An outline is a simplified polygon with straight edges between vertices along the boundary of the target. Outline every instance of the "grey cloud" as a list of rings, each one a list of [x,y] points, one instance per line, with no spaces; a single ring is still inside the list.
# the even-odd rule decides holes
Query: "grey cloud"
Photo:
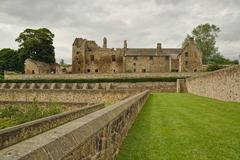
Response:
[[[20,32],[27,28],[34,28],[47,27],[56,35],[54,43],[56,50],[56,55],[57,59],[63,58],[71,63],[71,45],[75,37],[83,37],[89,39],[96,40],[99,45],[101,45],[103,36],[107,36],[109,47],[122,47],[123,40],[127,39],[130,47],[155,47],[157,42],[162,42],[164,47],[179,47],[186,35],[190,33],[193,28],[199,24],[208,22],[218,25],[222,30],[218,42],[220,51],[226,56],[230,58],[237,58],[237,53],[240,49],[237,44],[240,40],[240,36],[236,33],[240,32],[240,0],[201,0],[194,0],[120,0],[54,0],[0,0],[0,28],[1,40],[0,47],[16,47],[14,40]]]

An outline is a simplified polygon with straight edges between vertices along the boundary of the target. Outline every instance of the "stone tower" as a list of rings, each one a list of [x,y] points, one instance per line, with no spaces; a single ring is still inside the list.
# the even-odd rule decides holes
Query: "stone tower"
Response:
[[[127,40],[124,40],[124,49],[127,49]]]
[[[107,46],[107,38],[105,36],[103,39],[103,48],[105,48],[106,50]]]

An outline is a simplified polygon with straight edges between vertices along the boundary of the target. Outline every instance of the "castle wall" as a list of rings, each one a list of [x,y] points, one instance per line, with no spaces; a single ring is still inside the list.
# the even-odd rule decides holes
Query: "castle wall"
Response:
[[[179,70],[179,59],[173,59],[172,57],[171,62],[171,71],[174,72],[178,72]]]
[[[88,53],[87,51],[86,56],[86,72],[89,73],[122,73],[123,71],[123,53],[121,49],[113,50],[115,49],[102,48],[98,48],[100,49],[94,50],[95,51]]]
[[[138,57],[131,56],[127,56],[126,58],[125,56],[126,62],[126,72],[138,72],[136,73],[147,72],[149,73],[154,72],[170,72],[170,57],[168,56],[136,56]]]
[[[186,79],[186,83],[187,87],[189,93],[192,93],[197,95],[204,96],[221,100],[227,101],[231,101],[240,102],[240,65],[236,65],[236,66],[231,67],[213,72],[209,73],[199,76],[197,76]]]

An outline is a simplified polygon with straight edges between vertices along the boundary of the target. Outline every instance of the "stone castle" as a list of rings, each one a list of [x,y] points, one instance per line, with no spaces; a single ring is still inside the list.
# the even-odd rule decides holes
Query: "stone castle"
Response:
[[[81,38],[76,38],[73,44],[72,49],[72,73],[120,73],[135,72],[140,73],[149,72],[147,73],[156,72],[196,72],[202,70],[202,53],[196,46],[193,37],[183,44],[182,48],[162,48],[161,43],[157,43],[157,48],[128,48],[126,39],[124,42],[123,48],[107,48],[107,40],[104,36],[103,41],[103,46],[101,47],[97,45],[95,41],[93,41]]]

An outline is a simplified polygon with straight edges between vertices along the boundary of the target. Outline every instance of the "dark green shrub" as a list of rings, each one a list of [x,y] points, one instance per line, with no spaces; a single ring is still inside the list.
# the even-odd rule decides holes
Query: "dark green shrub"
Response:
[[[177,79],[179,79],[179,77],[153,77],[151,78],[116,78],[108,79],[110,78],[92,79],[48,79],[30,80],[0,80],[0,83],[106,83],[111,82],[122,83],[127,82],[131,83],[142,82],[176,82]],[[183,78],[187,78],[185,77],[180,77]]]
[[[216,64],[212,64],[207,67],[207,71],[213,71],[225,68],[226,67],[218,65]]]

